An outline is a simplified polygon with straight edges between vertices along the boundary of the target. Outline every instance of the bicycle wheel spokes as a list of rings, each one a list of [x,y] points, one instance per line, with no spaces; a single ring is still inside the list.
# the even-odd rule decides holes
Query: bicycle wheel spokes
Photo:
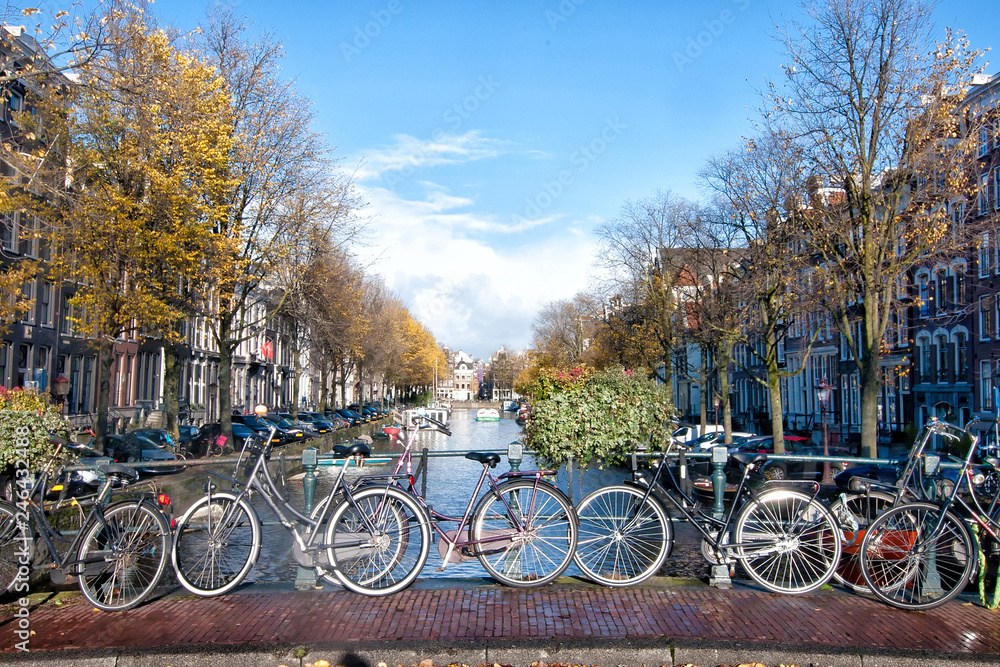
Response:
[[[614,486],[598,490],[584,498],[578,506],[579,536],[574,560],[584,575],[598,583],[609,586],[624,586],[638,583],[654,575],[661,567],[669,552],[672,535],[668,517],[660,504],[651,499],[643,503],[644,492],[628,486]]]
[[[243,581],[256,561],[261,545],[260,525],[255,514],[246,501],[229,494],[218,494],[201,499],[190,508],[178,524],[173,551],[173,565],[179,581],[188,590],[198,595],[207,596],[219,595],[232,590]]]
[[[927,609],[943,604],[958,594],[969,581],[974,565],[975,556],[971,538],[963,523],[951,513],[947,513],[941,522],[941,509],[934,504],[914,503],[890,510],[872,524],[862,544],[861,562],[862,574],[872,593],[889,604],[906,609]]]
[[[477,555],[483,567],[495,578],[506,585],[523,587],[544,585],[560,576],[572,561],[577,539],[576,522],[572,506],[559,490],[546,484],[535,485],[533,481],[518,480],[501,485],[499,495],[491,492],[484,496],[474,513],[470,534],[471,541],[476,542]]]
[[[17,521],[17,511],[15,507],[5,502],[0,502],[0,593],[11,590],[18,578],[19,567],[22,561],[30,564],[32,560],[33,546],[33,532],[26,515],[22,514],[22,521]]]
[[[763,493],[754,501],[748,502],[737,519],[735,538],[737,546],[736,555],[751,578],[771,591],[793,594],[804,593],[820,587],[831,578],[840,559],[841,543],[837,526],[832,516],[820,503],[801,493],[785,490],[777,490]]]
[[[836,500],[829,508],[841,528],[843,540],[842,555],[833,579],[856,592],[865,593],[870,591],[864,581],[860,561],[860,545],[871,523],[879,516],[894,505],[895,499],[891,494],[880,492],[871,492],[863,494],[851,495]]]
[[[162,513],[144,503],[127,501],[110,506],[105,510],[103,525],[99,522],[89,526],[78,552],[80,587],[85,596],[95,607],[107,611],[119,611],[134,607],[150,595],[162,576],[168,556],[169,528]]]
[[[369,487],[353,495],[353,504],[349,501],[342,502],[334,511],[327,528],[326,543],[334,546],[327,549],[328,558],[338,580],[348,589],[365,595],[387,595],[403,589],[415,580],[427,560],[430,541],[430,528],[422,510],[412,498],[397,489],[386,487]]]

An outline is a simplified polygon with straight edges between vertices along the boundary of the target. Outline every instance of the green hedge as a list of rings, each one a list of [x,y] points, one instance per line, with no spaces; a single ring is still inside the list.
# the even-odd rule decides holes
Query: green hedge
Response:
[[[48,395],[18,389],[10,390],[0,387],[0,469],[11,467],[26,467],[31,470],[36,470],[48,460],[55,448],[50,439],[50,431],[64,437],[68,430],[68,424],[61,415],[57,406],[53,406],[48,400]]]
[[[536,382],[536,396],[543,396],[533,404],[531,416],[525,426],[526,446],[535,450],[546,464],[562,464],[572,457],[583,466],[595,460],[602,465],[622,462],[639,444],[646,444],[653,449],[661,449],[671,435],[669,422],[674,412],[662,385],[619,368],[593,373],[575,369],[567,373],[543,372]]]

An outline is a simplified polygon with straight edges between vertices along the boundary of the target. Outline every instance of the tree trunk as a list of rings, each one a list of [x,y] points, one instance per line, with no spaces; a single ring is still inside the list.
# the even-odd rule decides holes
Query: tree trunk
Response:
[[[163,428],[167,430],[176,441],[179,435],[177,424],[177,416],[179,409],[179,390],[180,364],[178,358],[178,346],[166,341],[162,349],[164,364],[163,393],[164,399],[164,417]]]
[[[878,401],[881,384],[878,371],[878,360],[866,355],[861,364],[861,446],[863,455],[872,458],[877,458],[878,432]]]
[[[703,347],[701,353],[701,384],[700,403],[699,407],[700,411],[700,432],[704,433],[708,422],[707,419],[708,408],[711,392],[710,388],[711,384],[709,380],[710,376],[710,370],[708,366],[707,356]]]
[[[232,431],[233,391],[232,360],[235,344],[231,339],[231,330],[229,321],[223,317],[219,323],[219,366],[218,375],[220,422],[222,434],[226,436],[229,442],[233,444]]]
[[[105,435],[108,435],[108,424],[111,367],[114,361],[114,351],[113,342],[109,337],[99,336],[99,370],[97,400],[97,420],[95,437],[99,451],[104,452]]]

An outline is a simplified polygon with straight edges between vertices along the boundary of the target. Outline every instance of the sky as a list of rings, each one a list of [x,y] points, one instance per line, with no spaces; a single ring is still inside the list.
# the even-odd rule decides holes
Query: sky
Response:
[[[599,244],[595,229],[617,217],[623,205],[665,190],[694,200],[703,197],[697,174],[708,158],[739,145],[740,137],[751,133],[759,92],[768,80],[778,80],[783,59],[774,27],[804,17],[796,1],[735,0],[610,2],[597,0],[506,1],[493,3],[417,0],[241,0],[231,5],[284,46],[283,72],[313,104],[317,131],[322,132],[364,196],[369,240],[355,250],[369,273],[378,274],[441,344],[486,359],[502,345],[518,351],[531,345],[531,324],[543,306],[590,288]],[[996,0],[941,0],[933,11],[938,35],[948,26],[965,31],[976,49],[1000,45],[1000,6]],[[161,20],[189,31],[205,17],[205,0],[160,0],[154,7]],[[990,64],[988,73],[1000,73],[1000,64]]]

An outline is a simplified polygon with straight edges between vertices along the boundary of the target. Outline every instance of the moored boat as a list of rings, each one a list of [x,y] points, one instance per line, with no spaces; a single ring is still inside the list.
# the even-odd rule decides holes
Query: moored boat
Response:
[[[494,408],[485,408],[478,410],[475,421],[500,421],[500,415],[498,410]]]

